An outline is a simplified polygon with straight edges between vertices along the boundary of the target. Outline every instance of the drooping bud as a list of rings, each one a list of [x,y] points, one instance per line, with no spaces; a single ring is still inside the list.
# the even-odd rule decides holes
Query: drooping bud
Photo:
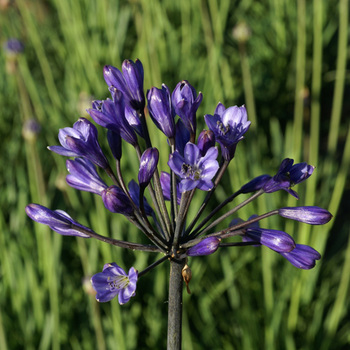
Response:
[[[108,143],[113,155],[116,160],[120,160],[122,156],[122,144],[120,135],[116,132],[109,129],[107,132],[107,137]]]
[[[316,260],[320,260],[321,256],[316,250],[311,247],[306,245],[296,244],[296,246],[292,251],[284,253],[280,253],[283,257],[287,259],[291,264],[298,268],[303,269],[310,269],[314,267],[316,263]]]
[[[147,148],[143,153],[140,160],[140,164],[138,176],[138,180],[141,187],[145,188],[149,183],[156,169],[158,164],[159,154],[157,148]]]
[[[295,247],[295,243],[292,237],[286,233],[282,231],[269,229],[257,228],[247,228],[245,235],[242,236],[243,241],[248,242],[256,242],[261,244],[279,253],[284,252],[288,252],[292,251]]]
[[[201,256],[213,254],[218,249],[221,239],[217,237],[209,237],[204,239],[200,242],[192,247],[191,247],[186,251],[187,256]]]
[[[314,225],[322,225],[328,223],[333,217],[331,213],[325,209],[315,206],[306,206],[302,207],[288,207],[282,208],[278,210],[278,214],[283,217],[309,224]]]

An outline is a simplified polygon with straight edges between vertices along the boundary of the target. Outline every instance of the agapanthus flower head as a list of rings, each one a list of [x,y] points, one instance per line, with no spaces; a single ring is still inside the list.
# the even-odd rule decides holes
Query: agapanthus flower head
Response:
[[[175,127],[174,114],[171,101],[171,95],[168,87],[164,84],[162,84],[162,90],[155,87],[152,87],[147,93],[148,109],[151,117],[156,126],[169,138],[173,138],[175,135]]]
[[[65,212],[61,210],[51,210],[45,207],[38,204],[28,204],[25,209],[28,216],[33,220],[39,223],[47,225],[54,231],[62,235],[69,236],[76,236],[84,238],[90,238],[90,236],[81,232],[77,229],[72,228],[72,223],[76,226],[85,230],[90,231],[90,229],[80,224],[74,220]]]
[[[122,214],[126,216],[131,216],[133,213],[133,208],[131,203],[128,197],[120,187],[113,185],[102,191],[102,199],[105,206],[108,210],[114,213],[118,213]]]
[[[187,82],[189,81],[183,80],[177,84],[172,94],[172,103],[174,107],[175,112],[182,120],[184,124],[191,134],[196,135],[196,113],[199,106],[201,102],[203,97],[201,92],[197,95],[196,91],[192,85]]]
[[[190,142],[188,142],[185,147],[183,158],[176,150],[174,153],[170,154],[168,164],[172,171],[181,178],[179,189],[181,193],[197,188],[208,192],[213,186],[212,180],[220,166],[217,161],[218,151],[215,147],[208,149],[207,153],[202,157],[198,146]]]
[[[135,63],[131,60],[125,60],[122,65],[122,72],[118,69],[112,66],[108,65],[104,66],[104,77],[106,82],[109,87],[114,87],[122,92],[127,103],[134,109],[140,111],[144,110],[145,104],[145,98],[143,89],[144,73],[142,64],[140,60],[136,59]]]
[[[77,158],[74,160],[67,160],[66,165],[67,169],[70,174],[66,176],[66,181],[70,186],[79,190],[90,192],[101,195],[102,191],[108,187],[101,178],[97,172],[95,167],[92,162],[85,158]]]
[[[96,296],[96,300],[100,302],[108,302],[118,295],[118,300],[120,305],[127,303],[131,297],[135,296],[137,280],[138,280],[138,274],[137,270],[133,267],[130,268],[128,274],[120,267],[115,263],[104,264],[103,271],[92,276],[91,281],[93,287],[97,293]]]
[[[283,257],[287,259],[291,264],[300,269],[310,269],[314,267],[316,263],[316,260],[320,260],[321,256],[316,250],[311,247],[306,245],[296,244],[295,248],[292,251],[284,253],[280,253]]]
[[[139,183],[141,187],[146,187],[149,183],[153,175],[157,168],[159,156],[159,151],[155,148],[147,148],[143,153],[140,160],[140,164],[138,176]]]
[[[108,162],[102,151],[97,139],[97,130],[95,126],[85,118],[80,118],[73,126],[73,128],[67,127],[60,130],[58,136],[61,146],[49,146],[48,149],[60,155],[72,157],[84,157],[88,159],[96,165],[104,169],[108,167]]]
[[[289,187],[296,185],[310,177],[313,172],[314,167],[305,163],[298,163],[293,165],[294,159],[285,158],[282,162],[276,175],[264,184],[263,188],[266,193],[271,193],[282,189],[286,191],[298,199],[299,197],[297,193]]]
[[[223,158],[229,162],[234,156],[236,148],[238,142],[244,138],[244,135],[248,130],[251,123],[247,118],[247,112],[245,106],[237,107],[239,106],[233,106],[226,109],[223,104],[219,103],[213,115],[206,114],[204,118],[209,129],[213,131],[217,142],[220,144]]]
[[[332,214],[328,210],[315,206],[303,206],[299,207],[287,207],[278,209],[278,214],[283,217],[309,224],[314,225],[322,225],[327,223],[332,219]]]
[[[208,255],[212,254],[217,251],[218,248],[221,241],[221,239],[217,237],[209,237],[205,238],[197,244],[188,249],[186,253],[187,256],[201,256]]]

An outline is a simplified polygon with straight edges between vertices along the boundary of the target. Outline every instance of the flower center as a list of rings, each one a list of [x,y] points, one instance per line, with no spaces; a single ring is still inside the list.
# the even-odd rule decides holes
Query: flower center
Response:
[[[130,282],[128,276],[120,276],[115,279],[111,280],[111,277],[108,277],[108,283],[110,290],[110,291],[119,290],[126,288]]]
[[[201,177],[201,170],[195,165],[192,166],[188,164],[184,163],[183,162],[181,172],[183,173],[186,178],[191,178],[195,180],[199,180]]]
[[[225,126],[222,122],[218,120],[217,122],[217,126],[218,130],[221,135],[226,135],[228,133],[230,126]]]

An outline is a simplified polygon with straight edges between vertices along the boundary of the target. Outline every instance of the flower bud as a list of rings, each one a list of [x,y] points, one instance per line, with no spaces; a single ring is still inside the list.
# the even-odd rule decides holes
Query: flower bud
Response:
[[[159,157],[159,153],[157,149],[158,148],[147,148],[143,153],[140,160],[140,164],[138,176],[138,180],[141,187],[146,187],[149,183],[157,167]]]
[[[171,97],[169,89],[164,83],[161,90],[153,86],[147,93],[148,107],[151,117],[153,121],[160,130],[169,138],[173,138],[175,134],[175,125],[174,118],[171,101]]]
[[[113,185],[105,189],[102,193],[102,197],[105,207],[110,211],[114,213],[119,213],[130,217],[133,213],[133,208],[131,204],[129,199],[122,189],[114,185]]]
[[[204,130],[199,134],[197,144],[200,151],[203,157],[205,155],[208,149],[215,146],[215,137],[214,133],[210,130]]]
[[[330,212],[325,209],[315,206],[306,206],[302,207],[288,207],[279,209],[278,214],[283,217],[309,224],[314,225],[322,225],[327,223],[331,220],[332,216]]]
[[[200,242],[192,247],[188,249],[186,254],[189,256],[200,256],[213,254],[218,249],[221,239],[217,237],[209,237],[204,239]]]
[[[267,175],[260,175],[241,187],[240,192],[243,193],[247,193],[254,192],[259,190],[264,186],[267,181],[271,179],[271,176]]]

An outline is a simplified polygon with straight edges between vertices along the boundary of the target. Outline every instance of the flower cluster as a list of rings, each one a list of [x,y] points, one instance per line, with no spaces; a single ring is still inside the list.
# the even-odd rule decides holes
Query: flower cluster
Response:
[[[214,228],[219,222],[236,215],[237,210],[263,194],[283,190],[298,198],[293,186],[306,180],[314,172],[314,167],[304,163],[293,164],[293,159],[284,159],[275,175],[261,175],[246,183],[205,217],[200,218],[234,156],[238,143],[242,140],[250,125],[245,106],[232,106],[227,108],[219,102],[213,114],[203,116],[208,129],[197,132],[196,114],[203,98],[187,80],[178,83],[172,92],[164,83],[161,88],[154,87],[144,93],[143,84],[144,78],[143,67],[140,61],[125,60],[121,70],[106,65],[103,72],[111,97],[104,100],[94,101],[88,112],[94,122],[107,129],[107,138],[115,166],[111,166],[110,156],[103,153],[98,141],[96,127],[88,119],[80,118],[73,126],[61,129],[58,135],[60,146],[49,146],[50,150],[60,155],[75,158],[67,160],[67,182],[71,187],[101,196],[104,205],[109,212],[122,214],[144,234],[151,243],[147,245],[117,240],[99,234],[75,221],[62,210],[51,210],[38,204],[29,204],[26,208],[27,215],[35,221],[47,225],[59,234],[87,238],[92,237],[120,247],[164,254],[161,258],[140,273],[133,266],[127,273],[115,263],[107,263],[102,271],[90,278],[98,301],[106,302],[117,296],[120,304],[124,304],[135,295],[137,280],[160,263],[170,260],[187,261],[188,257],[210,255],[222,247],[235,246],[265,246],[278,253],[296,267],[302,269],[311,269],[320,257],[319,253],[309,246],[297,244],[288,233],[277,230],[260,228],[259,221],[271,215],[275,215],[313,225],[326,224],[333,216],[326,210],[315,206],[287,207],[252,216],[246,221],[235,218],[225,229],[215,232]],[[126,186],[120,164],[122,154],[122,140],[132,145],[139,160],[139,169],[137,181],[133,180]],[[168,168],[159,172],[159,150],[153,146],[147,127],[147,114],[168,140]],[[187,222],[187,216],[196,190],[207,191],[205,198],[200,208],[191,208],[197,212],[191,222]],[[240,195],[252,193],[251,197],[213,220],[211,219]],[[110,181],[109,185],[99,176],[99,171],[105,171]],[[233,236],[242,237],[238,242],[224,242]]]

